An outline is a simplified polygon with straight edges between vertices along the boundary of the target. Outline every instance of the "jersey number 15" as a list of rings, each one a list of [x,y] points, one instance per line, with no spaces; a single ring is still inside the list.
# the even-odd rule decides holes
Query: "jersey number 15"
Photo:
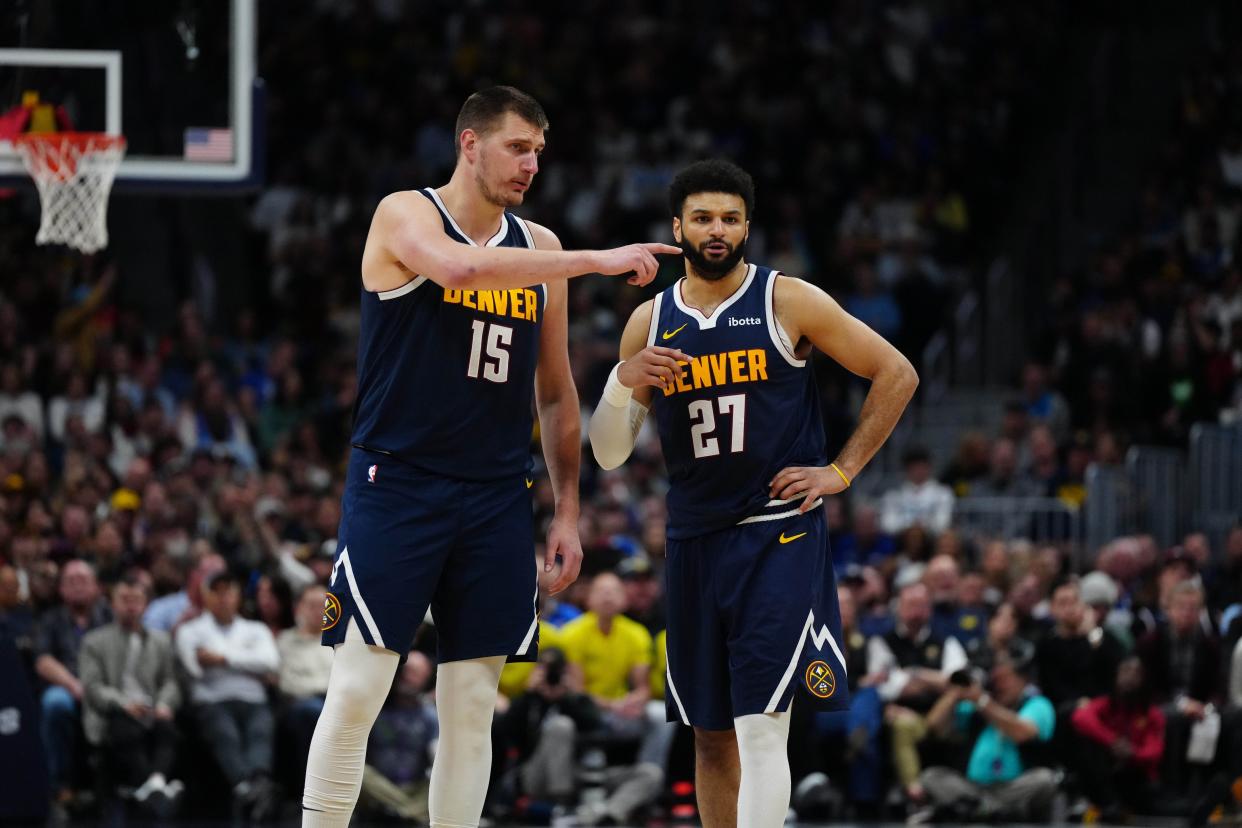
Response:
[[[721,455],[720,440],[711,434],[716,430],[716,420],[713,408],[713,401],[721,416],[732,413],[730,444],[729,453],[739,453],[744,450],[745,434],[745,411],[746,397],[744,393],[720,396],[714,400],[697,400],[690,403],[688,409],[691,422],[691,437],[693,452],[696,459]]]
[[[475,319],[472,323],[472,341],[467,372],[468,376],[476,379],[481,378],[496,383],[507,383],[509,372],[509,353],[505,346],[511,346],[513,337],[513,327],[494,324],[489,324]]]

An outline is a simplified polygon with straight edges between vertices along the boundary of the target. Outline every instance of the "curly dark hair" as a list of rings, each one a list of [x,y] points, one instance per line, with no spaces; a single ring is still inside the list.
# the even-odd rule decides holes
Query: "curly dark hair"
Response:
[[[721,192],[740,196],[745,204],[747,220],[752,217],[755,201],[753,180],[747,172],[732,162],[720,158],[695,162],[682,170],[674,177],[669,190],[669,206],[673,216],[680,218],[686,198],[693,194],[705,192]]]

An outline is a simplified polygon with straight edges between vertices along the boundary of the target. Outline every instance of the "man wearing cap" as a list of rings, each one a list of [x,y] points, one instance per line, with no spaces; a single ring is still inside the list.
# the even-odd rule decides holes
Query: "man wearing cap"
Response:
[[[637,554],[622,560],[616,570],[622,580],[626,596],[626,616],[642,624],[654,636],[665,628],[665,614],[661,586],[651,562],[645,554]]]
[[[182,667],[191,679],[189,696],[203,740],[232,787],[236,815],[248,813],[254,820],[266,815],[274,804],[271,781],[274,723],[264,680],[279,668],[279,653],[270,631],[263,623],[239,617],[241,594],[238,578],[226,569],[207,576],[202,593],[205,612],[181,626],[176,634],[176,650]]]

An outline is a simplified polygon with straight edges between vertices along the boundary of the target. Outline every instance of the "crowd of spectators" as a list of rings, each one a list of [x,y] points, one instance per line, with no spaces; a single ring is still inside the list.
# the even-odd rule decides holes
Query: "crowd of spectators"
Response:
[[[453,116],[479,78],[516,83],[542,100],[553,122],[544,167],[524,213],[554,229],[569,247],[667,237],[663,189],[680,162],[713,154],[729,155],[754,172],[760,193],[750,257],[819,282],[916,361],[957,291],[970,282],[1001,212],[1025,99],[1058,21],[1038,4],[1002,12],[966,2],[735,4],[708,20],[676,5],[582,3],[542,5],[264,2],[262,69],[270,91],[271,184],[246,204],[263,274],[252,308],[222,319],[202,283],[227,276],[200,267],[173,319],[143,319],[127,291],[123,262],[35,250],[27,202],[0,201],[0,648],[11,647],[35,691],[49,797],[59,815],[115,806],[165,813],[186,802],[261,822],[294,807],[332,659],[317,637],[335,542],[355,386],[358,258],[374,202],[387,191],[445,181],[453,162]],[[914,446],[904,456],[905,479],[876,499],[838,497],[827,503],[854,703],[847,715],[815,716],[791,731],[796,808],[801,816],[1049,819],[1061,805],[1107,815],[1161,810],[1207,817],[1242,772],[1242,528],[1216,549],[1198,532],[1163,550],[1148,536],[1117,538],[1082,561],[1059,541],[961,532],[953,515],[962,498],[1043,495],[1082,505],[1087,465],[1119,463],[1126,445],[1146,439],[1184,443],[1190,422],[1225,417],[1242,402],[1242,284],[1234,257],[1239,129],[1228,118],[1239,84],[1237,48],[1186,84],[1183,125],[1142,204],[1139,231],[1053,291],[1052,321],[995,433],[969,432],[945,468]],[[624,823],[656,810],[693,814],[682,728],[664,723],[662,570],[665,484],[658,446],[648,429],[627,466],[604,474],[584,453],[581,534],[588,562],[577,586],[542,605],[539,663],[506,667],[496,710],[491,816]],[[372,814],[425,820],[428,770],[436,749],[434,626],[424,627],[371,734],[361,807]],[[591,277],[571,287],[571,359],[587,412],[597,398],[637,291]],[[839,444],[852,426],[847,376],[819,365],[829,439]],[[551,518],[552,490],[543,476],[532,490],[540,526]]]

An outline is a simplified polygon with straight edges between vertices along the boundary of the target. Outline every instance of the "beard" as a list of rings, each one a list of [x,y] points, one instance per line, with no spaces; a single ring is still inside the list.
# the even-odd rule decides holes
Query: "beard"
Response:
[[[489,166],[481,156],[475,178],[480,193],[485,201],[503,209],[519,206],[523,203],[523,194],[502,188],[493,188],[488,184]]]
[[[485,201],[503,209],[514,207],[522,204],[522,198],[511,193],[491,188],[483,175],[477,175],[476,180],[480,193]]]
[[[708,243],[696,247],[687,241],[684,236],[679,245],[695,273],[707,281],[718,281],[729,273],[741,260],[744,254],[746,246],[745,238],[735,249],[726,240],[717,242],[725,245],[728,250],[724,257],[717,260],[709,259],[704,250]]]

